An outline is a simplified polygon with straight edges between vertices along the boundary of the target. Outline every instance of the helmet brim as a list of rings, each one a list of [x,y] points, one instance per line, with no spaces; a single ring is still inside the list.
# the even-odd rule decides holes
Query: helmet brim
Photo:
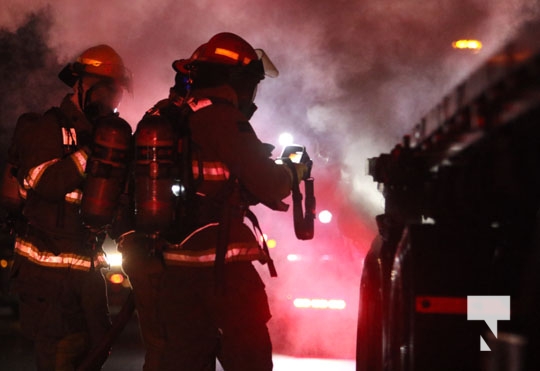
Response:
[[[172,63],[172,67],[175,71],[180,73],[187,74],[189,73],[189,70],[187,66],[189,64],[194,61],[191,59],[180,59],[178,60],[177,60]]]
[[[269,58],[267,54],[261,49],[255,49],[258,56],[260,62],[262,62],[262,66],[264,71],[264,75],[273,78],[277,77],[279,74],[278,70]],[[180,73],[187,74],[190,72],[190,65],[198,60],[191,58],[188,59],[182,59],[176,60],[172,63],[172,67],[175,71]]]

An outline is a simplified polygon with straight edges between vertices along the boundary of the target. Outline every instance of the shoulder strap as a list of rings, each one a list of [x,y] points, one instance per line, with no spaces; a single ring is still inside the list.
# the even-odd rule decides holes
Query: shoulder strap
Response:
[[[54,115],[54,116],[60,127],[66,127],[64,128],[72,127],[69,122],[68,118],[66,116],[59,107],[53,107],[46,111],[44,115]]]
[[[61,132],[62,138],[64,156],[77,151],[77,145],[75,129],[72,126],[66,116],[59,107],[53,107],[45,112],[44,116],[53,115],[56,120],[55,121],[59,126]],[[62,228],[64,224],[63,221],[65,213],[65,203],[59,203],[57,206],[57,217],[56,223],[57,227]]]
[[[44,115],[53,115],[56,119],[55,121],[58,123],[62,134],[62,142],[64,146],[64,154],[69,154],[77,150],[77,136],[74,128],[67,117],[62,111],[59,107],[53,107],[46,111]]]
[[[270,254],[265,238],[262,238],[262,245],[264,253],[267,255],[268,261],[267,260],[269,270],[271,277],[277,277],[277,272],[272,258],[271,258]],[[263,233],[256,216],[249,208],[246,212],[246,217],[250,220],[255,230],[256,229],[260,236],[263,236]]]

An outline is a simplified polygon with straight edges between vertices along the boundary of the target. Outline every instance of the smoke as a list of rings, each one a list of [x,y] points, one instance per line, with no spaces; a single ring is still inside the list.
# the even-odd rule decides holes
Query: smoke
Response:
[[[264,48],[281,71],[280,78],[263,81],[257,101],[261,107],[253,121],[263,138],[274,143],[280,130],[293,131],[298,142],[302,141],[329,166],[338,166],[344,171],[340,179],[369,215],[380,211],[380,203],[364,176],[365,159],[386,150],[414,125],[419,118],[447,92],[505,40],[525,19],[538,15],[538,2],[519,0],[475,0],[419,2],[415,0],[350,1],[263,1],[256,5],[244,0],[224,2],[202,1],[192,2],[162,1],[158,4],[144,1],[100,1],[77,4],[67,0],[51,2],[40,0],[29,1],[5,0],[5,10],[0,16],[0,25],[6,32],[14,32],[28,21],[28,14],[41,14],[51,25],[41,40],[55,53],[58,64],[64,64],[89,45],[106,42],[117,49],[134,75],[135,95],[123,102],[121,113],[134,127],[145,109],[166,95],[174,75],[170,65],[173,60],[189,56],[194,49],[215,33],[226,30],[238,33],[255,46]],[[464,37],[481,39],[484,43],[483,51],[475,55],[454,52],[450,47],[451,41]]]
[[[274,143],[282,131],[293,133],[296,143],[305,144],[313,160],[318,210],[329,209],[335,215],[331,226],[316,224],[316,238],[310,242],[295,241],[291,213],[280,214],[280,223],[275,223],[276,215],[260,208],[258,214],[265,232],[279,241],[275,253],[278,266],[287,264],[286,253],[300,249],[308,253],[330,252],[352,263],[340,270],[345,273],[334,282],[337,289],[348,286],[357,291],[361,261],[375,233],[374,215],[383,211],[383,200],[371,178],[366,175],[366,159],[388,151],[452,88],[510,38],[524,21],[538,18],[540,6],[538,0],[449,0],[427,1],[408,0],[328,1],[311,0],[213,1],[101,1],[85,2],[32,0],[3,0],[3,10],[0,14],[0,71],[1,75],[0,112],[2,143],[6,143],[18,114],[30,110],[43,110],[58,103],[66,89],[55,77],[62,66],[87,47],[106,42],[121,54],[134,76],[134,94],[123,101],[120,113],[134,128],[146,109],[166,96],[174,78],[172,60],[187,57],[216,32],[229,31],[241,35],[255,47],[263,48],[281,72],[277,79],[267,78],[261,83],[256,101],[260,108],[251,121],[263,141]],[[462,38],[479,38],[485,46],[478,54],[458,52],[450,47],[452,41]],[[270,287],[292,287],[303,273],[299,264],[291,274],[286,270]],[[287,310],[276,306],[274,313]]]
[[[27,16],[24,24],[13,33],[0,28],[0,84],[2,88],[0,92],[0,146],[5,149],[8,147],[14,125],[18,116],[22,113],[28,111],[43,111],[44,108],[58,103],[65,91],[65,86],[60,80],[53,78],[59,71],[60,66],[56,61],[56,56],[46,44],[43,38],[47,33],[51,25],[45,12],[41,12]],[[2,162],[0,167],[4,168],[5,150],[0,155]]]

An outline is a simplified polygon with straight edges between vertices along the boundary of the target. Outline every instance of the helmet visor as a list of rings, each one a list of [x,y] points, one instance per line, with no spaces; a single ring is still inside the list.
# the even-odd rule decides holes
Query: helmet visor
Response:
[[[255,49],[256,53],[263,65],[264,73],[267,76],[273,78],[278,76],[279,72],[266,53],[261,49]]]

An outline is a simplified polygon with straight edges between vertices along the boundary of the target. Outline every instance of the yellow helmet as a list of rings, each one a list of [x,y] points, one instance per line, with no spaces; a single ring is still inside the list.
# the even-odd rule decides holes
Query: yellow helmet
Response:
[[[86,50],[79,56],[75,62],[66,66],[59,74],[60,79],[70,86],[73,86],[76,80],[80,77],[86,75],[90,75],[104,77],[112,79],[117,82],[127,90],[131,92],[131,74],[125,66],[121,57],[113,48],[105,44],[101,44],[90,48]]]

